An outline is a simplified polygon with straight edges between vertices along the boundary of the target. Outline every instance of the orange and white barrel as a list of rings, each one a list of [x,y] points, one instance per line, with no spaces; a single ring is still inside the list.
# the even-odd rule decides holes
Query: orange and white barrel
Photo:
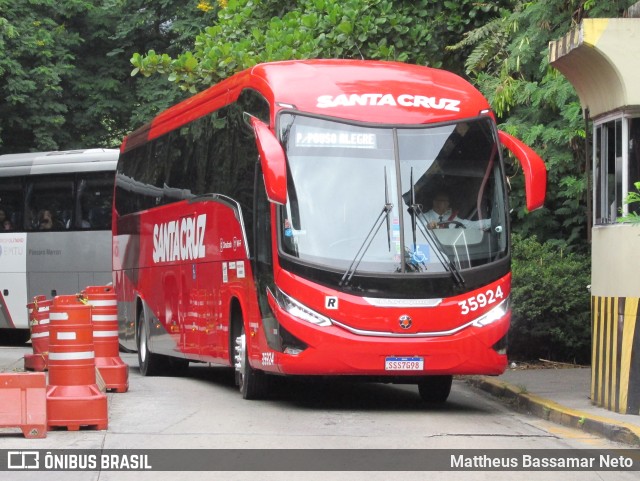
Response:
[[[128,366],[121,360],[119,353],[117,300],[113,286],[90,286],[81,292],[83,298],[92,308],[93,340],[94,344],[96,365],[104,381],[106,389],[118,392],[126,392],[128,388]]]
[[[77,430],[83,426],[99,429],[107,429],[107,400],[96,384],[95,357],[91,316],[91,306],[81,303],[75,295],[55,297],[49,312],[50,319],[49,362],[49,383],[47,395],[48,428],[65,427],[71,430]]]
[[[49,384],[60,386],[87,385],[96,384],[95,369],[95,357],[91,316],[91,307],[80,303],[75,295],[73,296],[60,296],[56,297],[50,310],[49,371]]]
[[[34,297],[33,301],[27,305],[29,323],[33,353],[24,356],[24,365],[26,370],[43,371],[48,368],[49,332],[49,310],[53,300],[47,300],[45,295],[39,295]]]

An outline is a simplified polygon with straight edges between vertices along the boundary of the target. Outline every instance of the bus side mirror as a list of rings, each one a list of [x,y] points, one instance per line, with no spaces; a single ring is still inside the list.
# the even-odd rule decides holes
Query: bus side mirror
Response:
[[[280,204],[285,204],[287,196],[286,169],[286,159],[284,151],[278,140],[265,123],[255,117],[251,117],[250,122],[255,134],[262,169],[264,177],[266,191],[269,201]]]
[[[544,161],[529,147],[519,140],[503,131],[498,131],[499,140],[507,149],[513,153],[520,163],[525,177],[526,201],[526,206],[529,211],[535,210],[543,206],[546,193],[547,173]]]

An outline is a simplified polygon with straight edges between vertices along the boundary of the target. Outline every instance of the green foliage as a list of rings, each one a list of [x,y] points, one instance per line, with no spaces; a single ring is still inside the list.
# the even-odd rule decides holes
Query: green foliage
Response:
[[[132,78],[130,70],[130,60],[139,50],[163,51],[170,55],[176,55],[190,47],[196,35],[213,22],[218,12],[218,3],[193,0],[158,0],[151,2],[147,0],[105,0],[103,10],[106,15],[111,11],[116,19],[111,34],[116,46],[108,53],[109,57],[118,60],[118,72],[124,76],[122,81],[134,95],[126,126],[128,131],[147,122],[157,113],[185,98],[185,95],[164,77],[158,76],[151,78],[140,76]]]
[[[220,9],[216,24],[207,28],[196,37],[193,51],[187,51],[173,58],[169,52],[158,53],[154,48],[143,55],[136,53],[131,57],[132,75],[140,74],[147,76],[159,73],[166,76],[185,90],[193,92],[260,62],[310,58],[357,58],[395,60],[439,67],[444,65],[450,67],[460,65],[462,61],[460,52],[443,52],[442,45],[449,37],[461,35],[466,29],[478,26],[498,10],[493,4],[479,4],[471,0],[456,2],[442,2],[434,0],[399,1],[387,0],[301,0],[285,3],[275,0],[229,0],[225,8]]]
[[[515,231],[527,236],[535,233],[541,240],[550,240],[557,245],[583,252],[588,250],[586,227],[587,223],[586,200],[588,185],[585,166],[592,153],[585,145],[587,129],[576,93],[570,83],[548,63],[548,43],[560,38],[583,17],[617,17],[634,1],[600,2],[585,2],[581,0],[548,0],[535,2],[515,0],[511,6],[501,9],[498,17],[476,29],[465,32],[464,39],[448,48],[455,50],[463,48],[472,48],[465,65],[466,72],[489,100],[501,123],[501,128],[518,137],[536,150],[546,162],[548,173],[548,191],[544,208],[532,214],[527,213],[524,201],[522,174],[512,179],[514,195],[511,196]]]
[[[624,204],[630,205],[631,204],[640,204],[640,182],[635,182],[634,185],[636,189],[636,192],[630,191],[627,196],[624,200]],[[625,216],[618,218],[618,222],[626,222],[636,224],[640,224],[640,215],[638,212],[639,209],[633,210],[630,209],[629,213]]]
[[[77,34],[67,28],[66,22],[75,15],[87,13],[86,2],[74,1],[61,6],[50,0],[34,0],[30,2],[14,2],[7,0],[0,0],[0,92],[2,99],[0,106],[1,145],[11,138],[14,143],[33,144],[34,138],[38,138],[38,147],[44,149],[56,148],[55,132],[62,127],[69,107],[62,101],[63,83],[73,69],[71,51],[80,45],[81,40]]]
[[[180,99],[182,94],[164,79],[131,78],[129,58],[139,47],[165,49],[170,52],[179,52],[191,43],[194,35],[212,21],[217,9],[202,11],[194,0],[104,0],[91,2],[79,0],[31,0],[27,2],[0,1],[0,153],[116,146],[127,132],[147,121],[154,114]]]
[[[536,237],[524,238],[514,233],[513,237],[512,324],[509,336],[509,355],[511,359],[523,360],[544,359],[585,364],[590,360],[590,294],[587,288],[590,283],[590,257],[585,255],[576,253],[568,253],[561,248],[549,242],[541,244]]]

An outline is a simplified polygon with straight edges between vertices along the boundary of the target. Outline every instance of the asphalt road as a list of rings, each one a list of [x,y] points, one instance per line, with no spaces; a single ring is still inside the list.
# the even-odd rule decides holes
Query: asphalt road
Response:
[[[234,384],[231,370],[193,364],[185,377],[144,377],[139,374],[136,355],[122,354],[123,360],[130,365],[128,393],[108,393],[108,427],[107,431],[85,430],[75,431],[59,430],[49,431],[45,439],[26,439],[15,429],[0,429],[0,450],[85,449],[105,450],[118,449],[245,449],[516,449],[618,449],[624,446],[512,411],[491,397],[471,387],[463,379],[455,380],[449,401],[439,408],[422,403],[415,386],[403,386],[326,381],[280,380],[270,400],[243,401]],[[181,475],[174,472],[133,473],[109,471],[86,472],[11,472],[5,479],[46,480],[50,479],[79,480],[251,479],[268,480],[364,479],[371,481],[396,479],[409,480],[440,479],[525,479],[602,480],[637,479],[637,472],[501,472],[491,471],[469,472],[341,472],[337,471],[291,472],[189,472]],[[22,370],[22,356],[31,350],[23,347],[0,347],[0,371],[9,372]]]

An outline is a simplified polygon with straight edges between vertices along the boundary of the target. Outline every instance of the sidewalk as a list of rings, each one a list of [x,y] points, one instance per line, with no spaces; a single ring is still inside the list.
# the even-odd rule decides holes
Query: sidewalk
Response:
[[[506,370],[501,376],[496,377],[476,376],[468,378],[468,383],[501,399],[520,412],[528,413],[556,423],[575,428],[619,442],[640,447],[640,414],[620,414],[592,404],[590,399],[591,381],[591,367],[572,367],[529,369],[522,368],[517,366]]]

